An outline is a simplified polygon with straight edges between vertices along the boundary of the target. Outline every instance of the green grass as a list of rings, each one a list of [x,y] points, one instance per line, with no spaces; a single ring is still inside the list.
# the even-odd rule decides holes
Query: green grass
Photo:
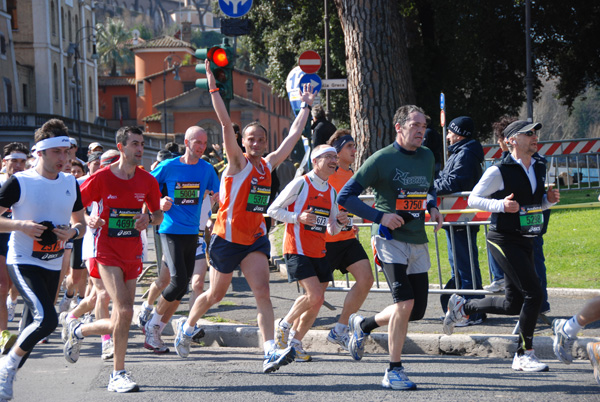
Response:
[[[596,207],[576,208],[566,209],[554,208],[551,216],[548,231],[544,236],[544,252],[546,259],[548,287],[583,288],[600,288],[599,260],[600,218],[600,208],[597,208],[599,189],[573,190],[561,192],[561,201],[556,207],[568,205],[595,202]],[[437,232],[441,272],[444,284],[450,276],[450,268],[447,255],[446,236],[444,229]],[[429,249],[432,266],[429,277],[431,283],[439,284],[438,266],[436,252],[435,239],[432,227],[427,227],[426,231],[429,239]],[[479,260],[484,284],[489,283],[487,254],[485,246],[484,232],[482,228],[478,237]],[[370,243],[370,228],[360,228],[359,239],[366,251],[372,264],[372,253]],[[272,232],[275,239],[272,255],[281,255],[281,245],[283,237],[284,226],[280,225]],[[346,277],[336,271],[334,276],[336,280],[342,280]],[[383,274],[379,273],[379,280],[385,282]]]
[[[234,302],[226,300],[219,302],[219,306],[236,306],[238,305]]]
[[[203,316],[202,318],[209,321],[217,323],[221,323],[228,322],[230,321],[224,318],[219,315],[216,316]]]

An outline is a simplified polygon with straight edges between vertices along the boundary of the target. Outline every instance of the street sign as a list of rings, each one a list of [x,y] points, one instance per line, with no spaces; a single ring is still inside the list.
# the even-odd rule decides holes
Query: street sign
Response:
[[[342,89],[347,89],[347,79],[326,79],[322,80],[322,85],[321,89],[335,90]]]
[[[445,108],[445,97],[444,93],[440,93],[440,109],[444,110]]]
[[[314,92],[319,92],[321,89],[322,85],[322,81],[320,77],[318,75],[314,74],[304,74],[306,75],[302,76],[299,82],[299,87],[303,86],[302,85],[310,83]]]
[[[301,67],[295,66],[290,72],[287,77],[286,82],[286,89],[290,102],[291,108],[295,116],[300,109],[301,103],[301,98],[300,94],[299,85],[300,79],[306,74],[299,68]]]
[[[321,65],[321,58],[317,52],[310,50],[303,52],[300,56],[298,60],[298,64],[301,70],[308,74],[314,74],[320,69]]]
[[[443,110],[441,110],[440,115],[440,122],[442,127],[445,127],[445,111]]]
[[[248,13],[252,6],[253,0],[219,0],[219,6],[222,12],[227,16],[233,18],[238,18],[243,16]]]

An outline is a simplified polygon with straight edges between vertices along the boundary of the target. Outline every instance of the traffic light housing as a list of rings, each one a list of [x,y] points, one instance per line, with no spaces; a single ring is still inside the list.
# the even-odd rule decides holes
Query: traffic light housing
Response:
[[[210,68],[214,76],[221,95],[227,106],[233,98],[233,78],[232,73],[234,65],[234,53],[232,48],[229,44],[226,37],[222,44],[211,48],[197,49],[195,53],[196,58],[203,60],[209,59],[210,63]],[[206,78],[196,79],[196,86],[208,90],[208,82]],[[206,74],[206,65],[202,62],[196,65],[196,71],[201,74]]]

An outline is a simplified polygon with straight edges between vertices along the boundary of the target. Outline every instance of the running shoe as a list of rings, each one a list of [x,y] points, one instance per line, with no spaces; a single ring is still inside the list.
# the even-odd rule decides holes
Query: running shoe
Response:
[[[16,341],[18,337],[16,334],[12,334],[7,330],[3,330],[0,334],[0,351],[2,355],[4,355],[8,353]]]
[[[152,351],[157,354],[162,354],[169,353],[169,349],[166,345],[161,338],[160,329],[160,325],[155,325],[150,328],[148,322],[145,327],[145,340],[144,347]]]
[[[63,351],[64,356],[68,363],[77,363],[80,353],[81,343],[83,339],[78,338],[75,334],[75,330],[82,324],[78,319],[76,319],[69,322],[68,327],[68,333],[67,340],[64,346]]]
[[[145,329],[146,324],[150,319],[152,315],[152,307],[145,308],[143,305],[139,312],[137,318],[137,323],[139,328],[144,331]]]
[[[329,333],[327,337],[327,341],[337,345],[346,350],[348,350],[349,337],[349,333],[347,332],[340,334],[335,331],[335,328],[332,328]]]
[[[444,319],[443,326],[443,332],[447,335],[451,335],[453,332],[455,324],[469,317],[464,313],[463,307],[466,301],[463,297],[457,294],[453,294],[450,298],[448,304],[448,310]]]
[[[484,286],[483,289],[492,292],[496,293],[497,292],[501,292],[505,290],[505,280],[503,279],[499,279],[501,280],[494,281],[489,285]]]
[[[17,370],[16,368],[7,368],[6,362],[7,356],[0,363],[0,398],[4,399],[9,400],[13,398],[13,385],[15,378]]]
[[[63,297],[59,303],[58,307],[59,313],[65,312],[70,310],[71,303],[74,299],[74,296],[70,297],[68,297],[66,291],[63,295]]]
[[[409,379],[405,372],[403,367],[396,367],[391,370],[387,368],[384,377],[382,381],[382,387],[397,390],[413,390],[417,388],[416,384]]]
[[[455,327],[465,327],[469,326],[482,324],[485,319],[487,318],[485,314],[479,314],[477,315],[472,315],[460,321],[455,324]]]
[[[86,312],[82,318],[82,323],[86,324],[91,323],[94,321],[94,317],[91,312],[88,312],[87,314]]]
[[[109,383],[107,389],[109,391],[121,393],[134,392],[138,392],[139,388],[137,384],[133,381],[129,373],[124,370],[114,374],[114,371],[110,377]]]
[[[368,334],[363,331],[360,324],[364,321],[363,317],[357,314],[351,314],[349,321],[349,328],[350,338],[348,344],[348,350],[354,360],[361,360],[364,354],[364,344],[368,335]]]
[[[512,369],[517,371],[534,372],[540,372],[549,371],[549,367],[544,363],[540,362],[534,353],[534,349],[530,350],[526,350],[524,354],[520,356],[516,353],[514,357],[512,365]]]
[[[101,359],[104,360],[108,360],[113,358],[114,356],[114,346],[112,338],[110,338],[107,340],[102,342],[102,350]]]
[[[593,368],[594,368],[594,377],[599,386],[600,384],[600,342],[589,342],[586,347],[587,353]]]
[[[564,330],[564,326],[568,320],[562,319],[555,319],[552,323],[552,329],[555,336],[553,343],[553,350],[558,360],[565,364],[571,364],[573,360],[571,352],[573,342],[577,337],[570,337]]]
[[[200,344],[204,341],[200,340],[205,336],[205,330],[202,328],[198,328],[200,329],[196,332],[194,334],[192,337],[192,341],[195,343]]]
[[[295,351],[296,354],[295,359],[296,362],[308,362],[312,361],[312,356],[305,351],[302,346],[302,342],[295,340],[291,345]]]
[[[281,324],[283,320],[284,319],[280,320],[278,325],[275,330],[275,340],[277,348],[282,349],[286,349],[288,346],[288,340],[289,336],[290,328],[284,328]]]
[[[177,320],[176,325],[176,336],[174,341],[174,345],[177,355],[183,358],[187,358],[189,356],[191,343],[194,337],[197,333],[201,331],[201,328],[195,327],[192,335],[187,335],[183,329],[185,322],[186,324],[187,319],[186,317],[182,317]]]
[[[265,355],[263,365],[263,373],[270,373],[278,370],[282,366],[286,365],[294,361],[296,354],[294,347],[288,347],[284,349],[279,349],[274,347]]]
[[[11,322],[13,321],[15,316],[15,311],[18,303],[15,299],[14,303],[10,296],[7,296],[6,305],[7,305],[8,317],[8,321]]]
[[[61,339],[63,343],[66,343],[68,339],[68,327],[67,318],[69,313],[67,312],[61,312],[59,316],[59,323],[62,327],[61,332]]]

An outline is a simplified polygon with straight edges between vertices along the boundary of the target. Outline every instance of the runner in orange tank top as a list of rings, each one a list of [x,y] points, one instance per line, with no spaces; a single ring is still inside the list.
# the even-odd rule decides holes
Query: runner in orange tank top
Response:
[[[287,224],[283,247],[290,282],[296,279],[305,290],[305,294],[298,297],[286,316],[279,323],[276,329],[275,339],[279,348],[287,348],[292,324],[298,319],[293,336],[289,344],[296,352],[296,361],[310,361],[311,357],[303,350],[301,341],[312,325],[324,300],[324,295],[328,282],[333,279],[326,256],[326,232],[335,236],[349,222],[347,212],[338,210],[336,190],[326,181],[337,169],[337,151],[329,145],[319,145],[310,153],[314,169],[304,176],[293,180],[281,193],[269,208],[268,213],[271,217]]]
[[[239,265],[255,296],[258,310],[257,321],[264,341],[265,359],[263,363],[263,372],[269,373],[294,360],[295,352],[290,348],[279,350],[275,347],[274,336],[274,315],[270,297],[268,260],[270,248],[262,215],[267,208],[271,182],[270,171],[286,159],[299,139],[310,113],[310,109],[315,97],[310,85],[306,85],[301,90],[302,107],[290,129],[289,134],[275,151],[262,158],[267,149],[267,131],[259,122],[252,122],[245,127],[242,133],[242,144],[246,150],[246,155],[237,143],[231,120],[217,88],[215,78],[206,59],[207,77],[214,109],[222,125],[224,146],[229,164],[223,173],[219,194],[220,208],[208,251],[212,268],[210,288],[198,297],[194,303],[184,328],[190,328],[192,333],[198,320],[215,304],[225,296],[231,282],[233,270]]]

